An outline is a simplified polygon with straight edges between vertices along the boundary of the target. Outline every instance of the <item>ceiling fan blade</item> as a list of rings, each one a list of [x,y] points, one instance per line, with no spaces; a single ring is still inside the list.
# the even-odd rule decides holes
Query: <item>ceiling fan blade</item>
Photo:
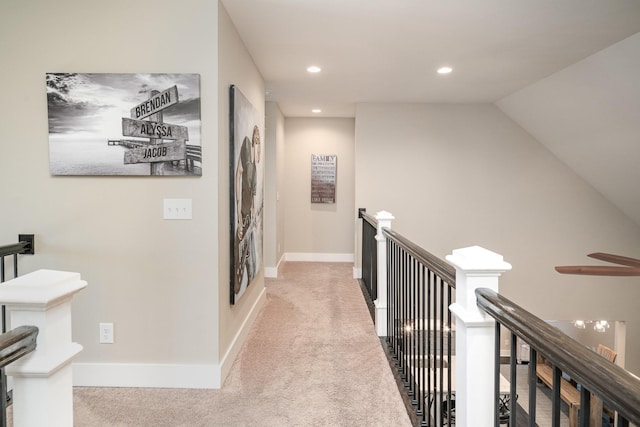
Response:
[[[592,258],[614,263],[627,266],[634,267],[640,267],[640,259],[638,259],[616,255],[605,253],[598,252],[587,255]]]
[[[555,268],[559,273],[566,274],[590,275],[605,276],[640,276],[640,268],[609,266],[556,266]]]

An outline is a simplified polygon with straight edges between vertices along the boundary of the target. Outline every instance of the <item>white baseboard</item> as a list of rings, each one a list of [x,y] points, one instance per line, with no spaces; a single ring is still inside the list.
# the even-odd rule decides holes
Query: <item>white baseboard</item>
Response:
[[[286,261],[301,262],[354,262],[354,253],[287,253],[283,256]]]
[[[353,267],[353,278],[356,279],[361,279],[362,277],[362,273],[361,268],[357,267]]]
[[[221,382],[219,366],[214,364],[206,365],[158,364],[110,363],[72,363],[73,386],[102,387],[121,387],[172,388],[219,389]]]
[[[245,341],[258,315],[261,311],[266,302],[266,288],[263,288],[260,294],[254,303],[249,314],[245,319],[242,325],[236,334],[229,348],[221,360],[220,365],[220,388],[231,370],[231,368]]]
[[[278,267],[265,267],[264,274],[265,278],[277,278],[278,276]]]
[[[133,387],[168,388],[220,389],[228,375],[235,360],[254,322],[266,301],[266,289],[264,289],[256,300],[249,313],[233,340],[229,348],[219,364],[156,364],[134,363],[73,363],[73,386],[102,387]]]
[[[270,278],[277,278],[278,276],[278,270],[281,263],[284,259],[285,255],[283,254],[282,256],[275,267],[265,267],[265,277]]]

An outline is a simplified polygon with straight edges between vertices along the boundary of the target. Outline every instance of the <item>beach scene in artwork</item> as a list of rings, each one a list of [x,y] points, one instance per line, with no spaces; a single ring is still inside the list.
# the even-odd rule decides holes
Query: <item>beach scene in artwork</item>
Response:
[[[198,74],[109,74],[47,73],[46,78],[48,114],[50,171],[52,175],[201,175],[202,169],[200,131],[200,81]]]

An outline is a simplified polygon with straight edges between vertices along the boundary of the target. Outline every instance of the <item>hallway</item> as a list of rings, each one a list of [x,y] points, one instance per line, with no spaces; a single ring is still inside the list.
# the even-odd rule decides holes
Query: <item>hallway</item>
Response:
[[[221,390],[147,389],[119,388],[74,388],[75,426],[399,426],[411,425],[357,282],[352,276],[352,265],[345,263],[285,263],[281,266],[278,279],[266,279],[267,301]]]

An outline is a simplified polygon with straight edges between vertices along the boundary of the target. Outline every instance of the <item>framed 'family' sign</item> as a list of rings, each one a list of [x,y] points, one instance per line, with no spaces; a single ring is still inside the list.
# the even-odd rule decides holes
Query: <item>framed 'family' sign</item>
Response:
[[[337,166],[337,155],[322,155],[312,154],[311,159],[311,203],[316,203],[335,204],[336,200],[336,188]]]
[[[200,78],[198,74],[46,73],[49,137],[50,173],[56,175],[202,175],[202,157],[200,137]]]

